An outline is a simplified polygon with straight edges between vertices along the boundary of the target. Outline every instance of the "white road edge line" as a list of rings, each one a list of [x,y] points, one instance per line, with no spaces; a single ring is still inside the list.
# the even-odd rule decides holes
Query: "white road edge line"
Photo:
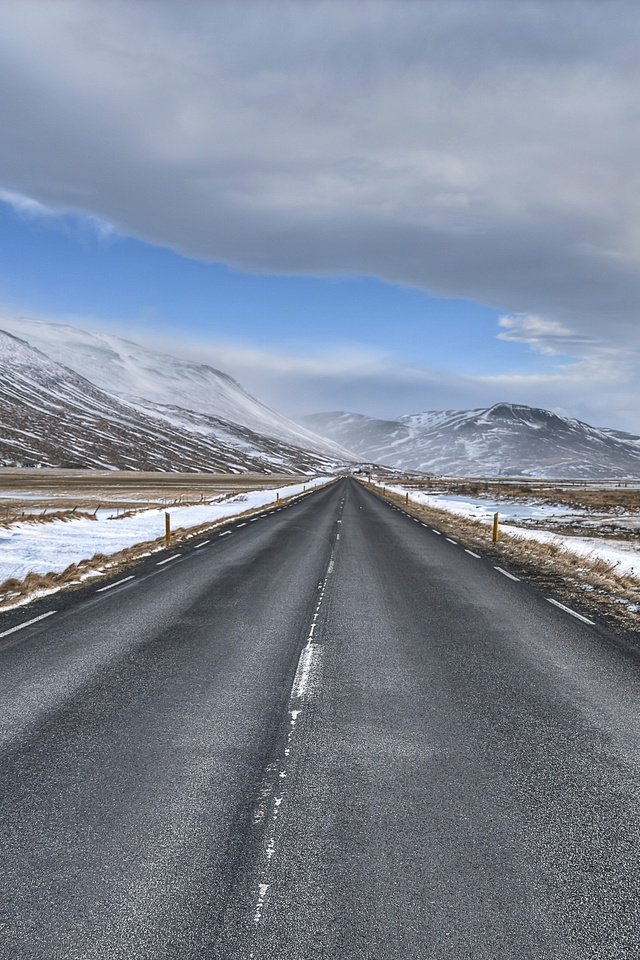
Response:
[[[104,592],[114,588],[121,584],[135,579],[134,574],[125,578],[119,580],[106,586],[97,589],[96,592]]]
[[[246,522],[242,522],[244,523],[237,524],[236,529],[242,528],[243,527],[247,525],[247,523]]]
[[[499,566],[494,566],[494,569],[506,577],[516,582],[520,582],[520,578],[513,575]]]
[[[38,616],[0,633],[0,637],[4,637],[18,631],[44,619],[58,612],[54,610]]]
[[[454,540],[448,537],[445,537],[446,541],[451,543],[455,545],[457,545],[457,541]]]
[[[162,565],[177,559],[182,555],[178,554],[177,554],[158,562],[156,565]]]
[[[595,625],[594,621],[580,614],[556,600],[552,598],[547,598],[548,602],[561,609],[575,618],[589,625]]]
[[[477,559],[481,559],[481,556],[474,552],[468,549],[465,549],[465,552],[471,556]]]
[[[211,542],[210,540],[206,540],[202,542],[196,545],[195,545],[194,549],[198,549]]]

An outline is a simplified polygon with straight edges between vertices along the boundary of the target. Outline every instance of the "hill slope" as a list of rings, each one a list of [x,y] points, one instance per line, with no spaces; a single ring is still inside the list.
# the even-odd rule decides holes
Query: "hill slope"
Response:
[[[335,459],[259,433],[221,418],[183,411],[173,414],[180,424],[148,414],[102,390],[74,371],[58,363],[13,335],[0,330],[0,463],[7,465],[32,461],[50,466],[185,471],[288,473],[323,472],[336,466]]]
[[[406,470],[419,470],[431,473],[464,476],[523,476],[546,478],[640,478],[640,438],[610,430],[593,427],[581,421],[565,418],[546,410],[522,405],[500,403],[488,408],[464,411],[432,411],[404,416],[394,420],[382,420],[345,412],[315,414],[303,419],[309,427],[350,448],[362,458]]]
[[[206,364],[178,358],[113,335],[83,330],[69,325],[38,321],[23,317],[1,317],[0,328],[27,342],[51,359],[69,368],[103,391],[139,408],[144,414],[162,418],[173,427],[184,428],[185,420],[200,424],[200,432],[211,433],[217,419],[244,428],[256,434],[311,451],[321,456],[336,459],[349,458],[348,452],[263,404],[244,390],[232,377]],[[220,442],[227,442],[228,433],[223,431]]]

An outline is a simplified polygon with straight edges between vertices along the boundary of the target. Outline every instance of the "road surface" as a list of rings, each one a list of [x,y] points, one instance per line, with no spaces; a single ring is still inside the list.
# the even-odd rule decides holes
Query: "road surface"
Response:
[[[292,505],[148,561],[110,589],[51,599],[0,622],[1,786],[0,957],[10,960],[109,960],[151,958],[246,960],[536,959],[636,958],[640,950],[640,672],[637,654],[604,629],[577,619],[534,590],[345,479]],[[42,620],[7,634],[37,614]]]

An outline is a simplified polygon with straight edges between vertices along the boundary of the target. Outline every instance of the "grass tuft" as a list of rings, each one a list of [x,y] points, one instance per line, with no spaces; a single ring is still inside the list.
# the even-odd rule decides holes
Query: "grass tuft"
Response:
[[[529,579],[539,583],[570,600],[578,599],[581,606],[592,612],[606,617],[625,629],[640,630],[640,579],[630,574],[618,572],[616,564],[603,559],[580,556],[556,544],[539,542],[523,538],[502,528],[499,543],[492,544],[490,526],[479,521],[462,517],[444,510],[412,502],[406,503],[403,495],[375,488],[376,494],[404,509],[408,513],[426,522],[458,540],[464,545],[498,561],[504,561],[517,567]]]

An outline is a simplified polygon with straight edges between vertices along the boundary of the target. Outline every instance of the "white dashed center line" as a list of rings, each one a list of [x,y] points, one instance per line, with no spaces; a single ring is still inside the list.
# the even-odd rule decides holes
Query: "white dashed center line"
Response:
[[[502,568],[498,566],[494,566],[494,569],[506,577],[513,581],[520,582],[520,579]]]
[[[161,565],[166,564],[174,560],[178,559],[181,555],[177,554],[158,562],[156,565]]]
[[[292,758],[295,754],[296,738],[303,736],[300,719],[320,679],[322,664],[322,646],[314,636],[328,581],[334,567],[335,546],[331,553],[325,575],[318,585],[319,593],[304,647],[300,653],[290,693],[288,708],[289,727],[283,753],[265,767],[260,797],[253,814],[253,824],[262,831],[264,858],[258,880],[252,921],[257,925],[262,922],[266,898],[274,883],[273,861],[277,860],[279,823],[282,817],[286,815],[287,794],[286,783]]]
[[[208,540],[206,540],[198,544],[194,547],[194,549],[198,549],[210,543],[212,541]]]
[[[474,552],[469,549],[465,549],[465,552],[471,556],[477,559],[481,559],[480,555]]]

